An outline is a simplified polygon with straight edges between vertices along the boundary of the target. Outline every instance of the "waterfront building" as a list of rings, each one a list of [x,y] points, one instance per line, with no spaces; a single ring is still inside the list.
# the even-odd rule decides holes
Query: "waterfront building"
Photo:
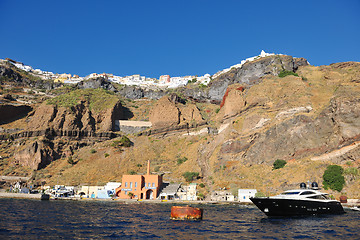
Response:
[[[115,190],[121,186],[121,183],[119,182],[109,182],[102,188],[104,189],[97,189],[97,193],[96,198],[105,199],[107,199],[113,197],[115,194]]]
[[[210,196],[211,201],[234,201],[235,199],[234,195],[231,192],[227,191],[215,191],[211,193],[211,198]]]
[[[79,195],[88,198],[97,198],[98,196],[98,191],[104,189],[104,186],[81,186],[81,189],[79,190],[77,195]]]
[[[255,195],[257,192],[257,190],[255,189],[238,189],[238,200],[241,202],[251,202],[250,197],[255,197]]]
[[[162,185],[162,176],[158,175],[154,175],[150,174],[150,161],[148,161],[147,171],[147,175],[123,175],[121,187],[116,189],[116,194],[119,198],[124,199],[155,199],[158,197],[159,191]]]
[[[180,200],[184,200],[193,201],[197,200],[197,184],[195,183],[190,183],[190,184],[186,186],[182,186],[182,187],[178,189],[177,194],[179,196]]]
[[[177,183],[164,183],[163,185],[163,189],[162,189],[160,194],[159,197],[162,200],[179,200],[180,198],[177,194],[177,193],[181,186],[181,184]]]

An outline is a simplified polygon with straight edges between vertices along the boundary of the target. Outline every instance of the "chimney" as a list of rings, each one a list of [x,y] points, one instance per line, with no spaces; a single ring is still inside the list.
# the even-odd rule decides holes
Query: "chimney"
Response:
[[[147,175],[150,175],[150,160],[148,160],[147,171]]]

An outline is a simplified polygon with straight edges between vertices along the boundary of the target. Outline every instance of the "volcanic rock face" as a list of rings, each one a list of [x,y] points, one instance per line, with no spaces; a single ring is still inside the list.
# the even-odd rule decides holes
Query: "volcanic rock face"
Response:
[[[10,68],[3,65],[0,65],[0,77],[5,77],[12,80],[16,82],[22,82],[22,76],[19,74],[15,72]]]
[[[253,62],[249,62],[244,64],[236,74],[234,81],[239,83],[248,85],[252,85],[256,84],[259,80],[259,78],[267,74],[275,75],[275,76],[279,74],[281,70],[296,71],[299,66],[308,65],[307,60],[303,58],[294,58],[290,56],[282,55],[274,55],[276,56],[265,57]]]
[[[165,96],[158,100],[158,101],[155,107],[151,110],[149,119],[152,124],[153,128],[157,129],[158,128],[170,127],[171,126],[178,125],[180,122],[180,112],[178,108],[176,106],[174,102],[171,102],[168,96]]]
[[[27,105],[17,105],[7,104],[3,104],[1,105],[0,106],[0,124],[6,123],[11,121],[15,119],[18,119],[25,116],[31,111],[32,111],[32,107],[31,107]]]
[[[137,86],[124,86],[123,88],[119,90],[119,94],[123,96],[124,97],[131,99],[139,99],[143,98],[154,99],[159,99],[164,96],[166,95],[166,91],[160,90],[147,89],[143,89]]]
[[[193,104],[184,104],[180,103],[181,99],[180,99],[175,95],[168,95],[170,96],[165,96],[160,99],[157,103],[155,107],[151,110],[149,119],[151,122],[154,129],[166,128],[175,126],[181,124],[187,124],[192,121],[197,122],[202,120],[202,117],[197,107]]]
[[[91,88],[92,89],[103,88],[103,89],[115,92],[117,91],[115,87],[108,81],[104,78],[100,77],[96,78],[92,78],[88,80],[78,83],[77,85],[79,89],[87,89]]]
[[[254,61],[245,63],[241,68],[236,68],[232,69],[228,72],[220,75],[210,83],[209,87],[208,98],[211,100],[220,102],[225,93],[228,86],[235,83],[239,83],[245,86],[249,87],[260,82],[262,77],[268,74],[277,76],[282,70],[295,71],[301,66],[308,65],[307,59],[301,58],[294,58],[290,56],[282,55],[274,55],[272,56],[265,57]]]
[[[235,85],[236,86],[232,86],[232,88],[229,87],[226,92],[223,98],[223,102],[221,104],[224,114],[224,118],[227,118],[238,114],[247,106],[246,101],[242,91],[244,91],[243,87],[239,87]]]
[[[58,130],[67,132],[72,131],[78,131],[93,132],[98,131],[105,132],[114,130],[114,120],[121,119],[123,110],[120,101],[112,108],[110,108],[101,113],[93,114],[89,107],[87,102],[83,101],[77,105],[70,108],[62,107],[58,107],[54,105],[43,104],[35,110],[35,114],[31,118],[28,125],[28,130],[35,131],[42,129],[53,128],[56,132]]]
[[[43,168],[54,160],[54,151],[48,146],[43,143],[45,142],[39,141],[34,141],[36,142],[31,142],[24,146],[20,151],[16,152],[14,156],[15,160],[15,163],[28,167],[34,170],[37,170]]]
[[[252,140],[250,146],[241,157],[245,163],[258,164],[266,163],[271,165],[275,159],[286,159],[299,158],[317,155],[327,152],[352,143],[360,137],[360,100],[356,97],[349,98],[334,98],[331,102],[330,106],[326,109],[315,119],[301,114],[274,126],[265,132],[257,135]],[[238,144],[243,146],[247,144],[247,140]]]

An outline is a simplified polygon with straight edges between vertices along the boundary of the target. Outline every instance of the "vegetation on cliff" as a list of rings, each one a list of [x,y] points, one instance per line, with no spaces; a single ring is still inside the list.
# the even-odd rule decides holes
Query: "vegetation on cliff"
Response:
[[[119,100],[119,99],[113,92],[105,90],[101,88],[96,89],[77,89],[66,94],[60,95],[51,99],[47,100],[47,104],[54,105],[61,107],[66,107],[68,108],[73,107],[78,104],[82,101],[85,101],[89,103],[89,107],[91,111],[95,112],[99,112],[106,109],[113,107]]]
[[[335,165],[329,165],[325,171],[323,175],[323,184],[325,189],[331,188],[329,189],[335,190],[339,192],[343,189],[345,182],[345,180],[343,174],[344,170],[341,166]]]

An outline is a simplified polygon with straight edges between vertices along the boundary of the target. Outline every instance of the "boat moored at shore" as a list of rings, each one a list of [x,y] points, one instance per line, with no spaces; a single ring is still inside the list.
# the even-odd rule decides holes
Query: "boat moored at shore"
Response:
[[[329,214],[340,214],[345,213],[343,208],[340,202],[336,200],[332,200],[327,193],[323,193],[317,190],[317,184],[313,182],[311,190],[303,186],[306,184],[301,184],[301,188],[296,190],[290,190],[286,191],[279,195],[265,198],[266,197],[255,197],[250,199],[260,210],[268,216],[287,216],[306,215]]]

